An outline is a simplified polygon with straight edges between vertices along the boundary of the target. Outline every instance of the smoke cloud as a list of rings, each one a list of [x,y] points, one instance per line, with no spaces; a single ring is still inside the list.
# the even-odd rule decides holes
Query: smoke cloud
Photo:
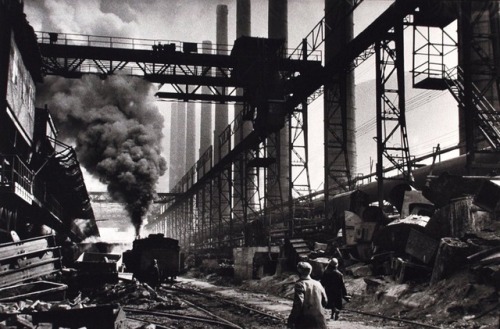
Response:
[[[49,77],[38,90],[37,102],[42,105],[47,104],[59,130],[62,139],[76,145],[75,149],[79,160],[84,167],[108,187],[108,191],[114,199],[125,204],[138,236],[144,218],[156,194],[156,184],[159,178],[166,170],[166,161],[161,155],[161,146],[163,118],[154,103],[151,85],[139,78],[116,76],[111,76],[104,80],[89,75],[77,80]]]

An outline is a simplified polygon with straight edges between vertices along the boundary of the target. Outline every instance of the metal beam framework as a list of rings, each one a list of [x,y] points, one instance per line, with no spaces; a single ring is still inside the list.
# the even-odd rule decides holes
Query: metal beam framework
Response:
[[[288,231],[285,215],[290,215],[297,208],[291,203],[286,205],[263,188],[263,181],[275,180],[279,184],[277,166],[271,161],[280,155],[267,153],[262,142],[267,136],[267,143],[275,144],[274,151],[279,150],[278,131],[252,132],[235,145],[231,144],[239,124],[234,123],[220,137],[215,146],[223,156],[212,164],[204,157],[184,176],[173,191],[176,198],[168,202],[169,210],[150,223],[150,228],[180,240],[183,248],[194,250],[223,250],[240,245],[252,245],[254,238],[247,228],[262,218],[267,218],[273,223],[267,228]],[[324,68],[315,61],[284,59],[277,70],[286,78],[285,110],[290,122],[291,142],[288,150],[292,156],[290,166],[290,191],[284,191],[288,195],[310,194],[298,190],[303,181],[308,181],[307,165],[307,104],[322,93],[322,85],[335,84],[333,99],[342,115],[344,109],[342,95],[342,81],[345,74],[361,64],[373,54],[377,55],[379,110],[379,153],[410,180],[410,156],[404,111],[403,46],[403,22],[422,2],[418,0],[397,0],[361,33],[344,47],[338,49]],[[121,70],[130,75],[140,75],[151,81],[169,85],[170,89],[159,91],[158,96],[178,99],[223,102],[246,102],[245,98],[234,91],[240,87],[232,78],[234,57],[211,54],[198,54],[181,44],[161,49],[152,47],[159,43],[152,41],[141,48],[134,43],[125,50],[117,51],[116,40],[112,39],[105,45],[97,46],[91,39],[69,48],[64,39],[40,44],[47,73],[73,77],[86,73],[100,74],[104,77]],[[345,121],[340,114],[335,122],[329,122],[329,132],[338,136],[339,156],[345,156]],[[232,182],[235,161],[240,161],[246,174],[237,185]],[[335,176],[339,181],[337,185],[349,189],[352,185],[349,173]],[[214,68],[223,75],[208,76],[206,67]],[[301,48],[306,54],[321,44],[316,40],[314,46]],[[203,85],[210,86],[210,93],[199,93]],[[219,93],[220,87],[231,88],[226,94]],[[323,38],[327,35],[315,33],[310,38]],[[363,1],[354,1],[353,11]],[[70,55],[59,53],[64,49],[70,50]],[[391,145],[394,138],[399,139],[399,144]],[[295,168],[293,161],[297,161],[301,164]],[[389,86],[394,78],[397,85]],[[382,173],[382,160],[378,169]],[[309,190],[308,182],[303,185]],[[379,176],[381,183],[385,178]]]
[[[386,33],[386,37],[375,45],[376,53],[376,86],[377,108],[377,171],[379,202],[379,206],[383,207],[383,182],[385,178],[383,175],[384,161],[384,157],[396,168],[400,171],[404,180],[411,183],[411,163],[405,113],[404,56],[403,22],[395,26],[392,30]]]
[[[462,119],[464,129],[460,131],[460,140],[464,142],[460,152],[468,154],[468,170],[471,174],[475,152],[497,152],[500,148],[500,112],[498,96],[500,92],[500,63],[493,54],[500,54],[500,47],[496,31],[500,31],[499,6],[498,1],[476,1],[456,4],[455,10],[459,12],[458,16],[446,15],[446,12],[433,16],[441,18],[431,26],[422,23],[422,17],[416,17],[413,27],[413,63],[413,84],[415,88],[436,89],[448,89],[457,101]],[[453,20],[458,25],[458,40],[447,31],[456,31],[457,27],[450,24]],[[463,47],[459,52],[458,43]],[[426,16],[424,11],[421,16]]]
[[[290,155],[289,178],[289,213],[291,218],[310,218],[312,203],[311,191],[308,160],[308,110],[307,105],[305,102],[293,112],[290,118],[289,130],[290,140],[289,151]],[[293,237],[293,229],[289,234]]]
[[[206,50],[207,45],[192,43],[183,43],[178,41],[124,38],[58,33],[38,32],[38,39],[43,65],[42,70],[44,75],[57,75],[69,78],[79,78],[85,74],[95,74],[103,78],[120,72],[127,75],[144,77],[148,81],[162,84],[156,97],[188,101],[192,100],[220,102],[243,102],[244,98],[236,94],[237,88],[242,87],[231,77],[231,73],[235,66],[235,58],[229,55],[216,54],[219,47],[228,49],[228,45],[215,45]],[[288,72],[301,72],[319,65],[319,58],[305,62],[292,57],[282,59],[278,65],[280,70]],[[208,86],[208,93],[202,93],[201,86]],[[222,86],[228,88],[227,92],[221,93]],[[206,51],[209,53],[198,53],[198,51]]]
[[[325,83],[331,82],[331,76],[336,76],[340,73],[353,69],[362,63],[374,53],[374,44],[388,31],[396,24],[402,24],[406,16],[414,11],[419,1],[398,1],[393,5],[363,32],[346,46],[338,51],[324,69],[314,68],[301,72],[293,77],[287,85],[288,90],[294,91],[286,100],[286,108],[289,113],[293,113],[310,95],[317,94],[317,90]],[[237,160],[242,153],[257,149],[262,137],[254,131],[247,136],[237,145],[206,174],[212,180],[216,180],[227,165]],[[255,171],[259,177],[262,171],[267,172],[264,179],[270,179],[273,171],[271,159],[277,156],[259,152],[253,153],[249,152],[244,156],[248,159],[246,168],[261,168]],[[261,212],[255,208],[261,207],[260,197],[247,194],[244,198],[248,206],[244,208],[252,214],[246,218],[245,224],[252,218],[258,219]],[[273,197],[265,193],[263,212],[269,214],[272,209],[283,208],[282,203],[277,200],[273,206]],[[248,191],[260,193],[261,187],[254,187],[248,188],[248,184],[261,181],[263,179],[249,179],[245,182]],[[277,225],[271,235],[277,232],[282,225],[284,231],[288,230],[283,219],[275,221]],[[255,239],[245,230],[243,244],[252,243]],[[191,187],[187,194],[200,188],[206,179],[202,179]],[[201,247],[209,249],[213,248],[215,240],[211,239],[213,243],[207,243]],[[216,228],[217,232],[212,232],[211,237],[217,237],[220,229]],[[220,214],[212,214],[212,220],[219,218]],[[240,236],[233,236],[237,241],[241,241]],[[277,214],[284,214],[282,209]],[[252,202],[255,206],[249,206]],[[213,194],[212,200],[216,199]]]

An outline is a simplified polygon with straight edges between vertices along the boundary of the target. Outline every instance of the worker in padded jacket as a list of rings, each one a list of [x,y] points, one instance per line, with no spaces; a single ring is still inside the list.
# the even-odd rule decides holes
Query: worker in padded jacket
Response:
[[[287,327],[297,329],[327,329],[325,318],[323,314],[323,309],[327,304],[327,297],[324,289],[320,282],[312,279],[310,276],[312,270],[312,266],[306,262],[299,262],[297,268],[299,275],[299,280],[295,283],[294,300],[292,309],[287,322]]]
[[[328,301],[326,308],[332,310],[331,319],[339,320],[339,313],[342,308],[342,299],[349,301],[351,297],[347,295],[347,291],[344,282],[343,275],[338,269],[338,261],[336,258],[332,258],[325,271],[321,279],[321,283],[324,287],[327,295]]]

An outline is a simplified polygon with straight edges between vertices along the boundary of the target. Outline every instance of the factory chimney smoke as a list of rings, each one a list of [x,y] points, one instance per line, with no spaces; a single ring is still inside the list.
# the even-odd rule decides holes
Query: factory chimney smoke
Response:
[[[154,104],[150,85],[141,79],[131,77],[111,76],[104,81],[95,76],[86,76],[78,80],[70,80],[59,78],[47,77],[44,85],[39,88],[37,102],[42,105],[47,104],[60,132],[60,138],[74,145],[79,160],[85,168],[107,186],[108,191],[114,200],[124,203],[138,236],[145,216],[154,198],[158,179],[166,170],[166,161],[161,155],[161,145],[163,118]]]

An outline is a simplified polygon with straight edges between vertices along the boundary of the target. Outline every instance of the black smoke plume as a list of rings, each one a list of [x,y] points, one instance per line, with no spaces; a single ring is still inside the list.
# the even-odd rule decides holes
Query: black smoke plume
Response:
[[[106,185],[110,194],[116,201],[124,203],[129,214],[138,236],[142,222],[156,193],[156,186],[159,176],[163,175],[166,169],[166,161],[161,155],[161,146],[163,119],[154,103],[151,86],[142,79],[122,76],[111,76],[104,80],[89,75],[77,80],[48,77],[42,87],[38,89],[37,102],[42,105],[47,104],[59,130],[59,138],[76,145],[75,149],[80,162],[88,171]]]

